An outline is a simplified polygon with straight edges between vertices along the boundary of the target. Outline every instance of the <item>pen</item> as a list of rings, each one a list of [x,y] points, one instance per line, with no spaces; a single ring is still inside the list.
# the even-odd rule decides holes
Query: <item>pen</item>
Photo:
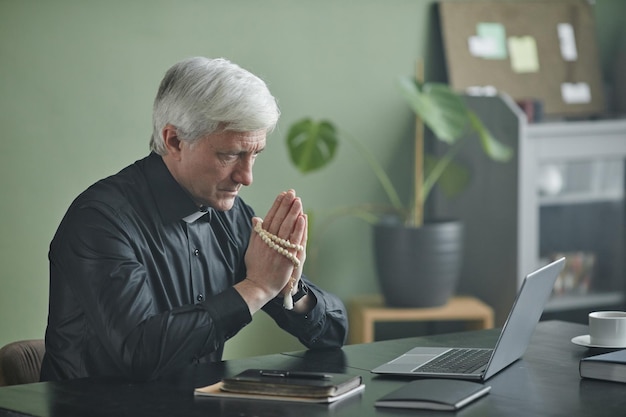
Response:
[[[333,377],[327,374],[314,372],[307,372],[287,371],[265,370],[260,370],[259,373],[262,376],[274,377],[287,378],[299,378],[306,379],[325,380],[330,379]]]

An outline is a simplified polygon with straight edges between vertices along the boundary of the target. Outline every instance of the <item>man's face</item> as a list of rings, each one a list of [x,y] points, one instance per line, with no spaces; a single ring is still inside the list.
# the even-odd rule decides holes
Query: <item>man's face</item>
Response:
[[[198,204],[209,206],[217,210],[224,211],[231,209],[240,188],[252,184],[253,180],[252,169],[257,155],[265,148],[267,133],[263,130],[251,132],[244,132],[222,131],[210,135],[191,145],[183,141],[179,141],[178,151],[169,153],[164,158],[168,167],[179,184],[184,187],[187,191]]]

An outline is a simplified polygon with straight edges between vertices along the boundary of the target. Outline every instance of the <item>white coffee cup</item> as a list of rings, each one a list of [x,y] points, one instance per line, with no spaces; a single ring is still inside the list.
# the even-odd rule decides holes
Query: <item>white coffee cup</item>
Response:
[[[612,347],[621,347],[626,346],[626,312],[622,311],[598,311],[589,313],[589,322],[590,342],[592,345]]]

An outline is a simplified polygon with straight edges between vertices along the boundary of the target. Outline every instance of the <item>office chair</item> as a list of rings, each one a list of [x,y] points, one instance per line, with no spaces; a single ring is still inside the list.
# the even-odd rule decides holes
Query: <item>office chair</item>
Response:
[[[23,340],[10,343],[0,349],[0,386],[14,385],[39,382],[41,365],[45,350],[44,339],[35,339],[33,340]]]

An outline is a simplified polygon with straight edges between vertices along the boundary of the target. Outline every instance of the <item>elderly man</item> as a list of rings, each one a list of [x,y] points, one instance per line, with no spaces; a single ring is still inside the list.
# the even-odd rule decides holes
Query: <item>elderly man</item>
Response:
[[[307,217],[303,212],[302,203],[293,190],[280,193],[263,220],[237,195],[242,186],[252,185],[254,161],[266,146],[266,136],[276,125],[280,112],[264,81],[227,60],[196,57],[177,63],[167,71],[158,91],[153,107],[153,132],[148,156],[91,186],[73,201],[50,244],[50,294],[45,356],[41,373],[41,380],[59,380],[91,376],[114,376],[137,380],[152,379],[181,370],[200,362],[221,360],[225,342],[249,323],[256,312],[263,309],[280,327],[296,337],[308,348],[341,347],[346,339],[347,325],[345,307],[336,296],[327,293],[302,276],[307,236]]]

